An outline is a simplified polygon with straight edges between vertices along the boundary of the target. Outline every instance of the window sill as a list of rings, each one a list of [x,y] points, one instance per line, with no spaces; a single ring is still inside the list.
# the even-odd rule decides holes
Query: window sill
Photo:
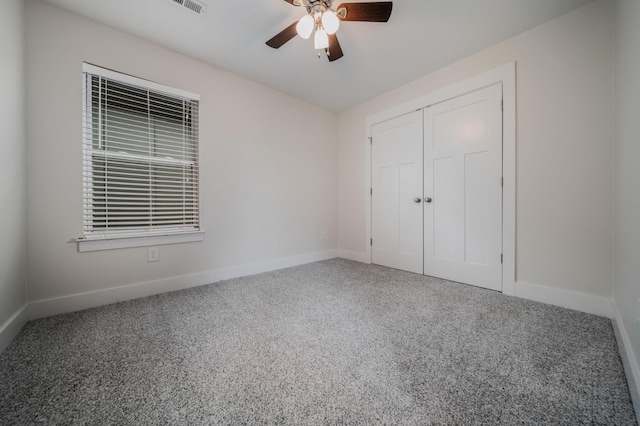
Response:
[[[82,239],[78,239],[71,241],[77,243],[78,252],[86,252],[125,248],[140,247],[173,244],[204,241],[204,231],[195,231],[193,232],[171,234],[124,236],[113,236],[101,238]]]

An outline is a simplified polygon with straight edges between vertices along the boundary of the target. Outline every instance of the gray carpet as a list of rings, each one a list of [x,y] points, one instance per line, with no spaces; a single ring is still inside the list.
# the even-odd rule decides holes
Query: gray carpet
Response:
[[[610,321],[604,318],[509,297],[481,289],[380,267],[336,259],[30,322],[0,357],[0,423],[5,424],[478,424],[635,424],[635,417]]]

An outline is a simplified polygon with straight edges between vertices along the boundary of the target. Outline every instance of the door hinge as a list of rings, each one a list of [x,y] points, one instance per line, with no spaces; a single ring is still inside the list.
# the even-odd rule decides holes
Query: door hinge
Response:
[[[368,139],[370,143],[371,146],[372,144],[372,137],[368,137]]]
[[[372,188],[370,188],[370,194],[372,197]]]
[[[373,244],[373,240],[371,237],[370,242],[371,247]]]
[[[504,102],[505,101],[501,100],[501,110],[504,110]]]
[[[504,188],[504,177],[501,177],[501,187]]]
[[[503,254],[501,254],[500,259],[500,263],[503,264]]]

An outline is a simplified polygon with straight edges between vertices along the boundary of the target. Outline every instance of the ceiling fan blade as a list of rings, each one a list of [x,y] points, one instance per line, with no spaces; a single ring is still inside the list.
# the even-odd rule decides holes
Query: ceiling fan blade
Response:
[[[341,20],[346,21],[387,22],[389,20],[392,10],[393,1],[384,1],[382,2],[347,3],[341,4],[337,9],[339,17],[341,8],[346,9],[346,16]]]
[[[340,45],[336,35],[332,34],[328,35],[329,41],[329,48],[325,49],[329,61],[332,62],[339,59],[343,56],[343,52]]]
[[[301,0],[283,0],[290,4],[294,6],[301,6],[303,5],[303,1]]]
[[[297,34],[296,28],[297,22],[295,22],[289,26],[266,42],[267,45],[275,49],[279,48],[286,43],[296,36]]]

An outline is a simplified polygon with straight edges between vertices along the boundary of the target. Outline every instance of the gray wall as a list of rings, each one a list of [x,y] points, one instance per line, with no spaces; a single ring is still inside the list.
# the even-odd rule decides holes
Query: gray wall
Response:
[[[29,300],[35,301],[200,273],[227,267],[337,249],[337,154],[335,114],[204,63],[37,0],[27,0],[27,109],[29,120],[28,246]],[[203,242],[161,246],[159,263],[147,263],[147,248],[132,248],[78,254],[71,240],[82,235],[82,198],[81,77],[83,61],[195,93],[200,94],[201,215],[205,238]]]
[[[24,26],[24,10],[22,0],[1,0],[0,5],[0,328],[24,306],[26,301],[25,289],[26,279],[26,215],[26,143],[24,117],[24,49],[25,45]]]
[[[635,370],[636,383],[640,386],[640,370],[637,365],[640,358],[640,282],[640,2],[636,0],[616,0],[615,5],[615,117],[615,214],[614,281],[613,295],[622,323],[627,345],[632,349],[635,360],[632,364]]]
[[[369,116],[508,63],[516,61],[517,97],[517,197],[516,282],[608,299],[611,295],[613,211],[613,150],[612,146],[613,118],[613,54],[612,1],[599,0],[473,55],[340,114],[338,119],[339,149],[339,224],[340,248],[355,257],[365,252],[365,119]]]

